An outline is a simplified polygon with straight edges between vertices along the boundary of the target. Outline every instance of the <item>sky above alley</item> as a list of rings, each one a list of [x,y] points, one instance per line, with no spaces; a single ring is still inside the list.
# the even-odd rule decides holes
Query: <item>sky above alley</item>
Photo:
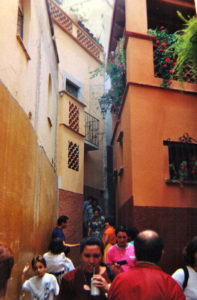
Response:
[[[73,15],[74,13],[78,18],[82,20],[83,24],[88,28],[105,48],[105,54],[107,51],[111,26],[111,21],[113,8],[114,0],[64,0],[62,5],[66,12]]]

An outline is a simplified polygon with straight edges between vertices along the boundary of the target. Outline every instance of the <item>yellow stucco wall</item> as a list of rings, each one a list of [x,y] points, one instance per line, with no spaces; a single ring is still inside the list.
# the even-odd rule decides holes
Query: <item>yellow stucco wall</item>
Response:
[[[56,147],[57,105],[58,93],[57,95],[58,83],[58,66],[53,44],[52,42],[48,15],[45,0],[37,1],[26,0],[25,3],[29,3],[25,12],[25,20],[28,19],[24,24],[24,46],[30,58],[28,60],[23,48],[16,37],[17,29],[18,0],[2,0],[0,3],[0,54],[1,59],[0,64],[0,78],[8,88],[10,92],[17,100],[19,104],[24,110],[26,114],[31,114],[31,123],[37,134],[40,142],[43,146],[50,161],[56,161]],[[51,77],[51,96],[52,100],[49,104],[48,85],[49,74]],[[49,126],[47,118],[49,115],[53,126]]]
[[[55,226],[57,214],[57,185],[56,162],[56,139],[58,95],[58,70],[57,57],[51,36],[50,24],[45,0],[36,1],[24,0],[24,38],[22,42],[16,36],[17,30],[18,0],[1,0],[0,5],[0,110],[0,142],[1,146],[0,153],[1,173],[0,178],[0,197],[1,201],[0,218],[0,240],[7,242],[14,251],[15,262],[11,279],[8,286],[8,295],[6,299],[19,300],[21,273],[25,263],[30,262],[35,254],[41,254],[46,251],[53,227]],[[52,128],[47,120],[49,116]]]
[[[13,251],[15,262],[11,279],[8,286],[8,299],[18,300],[20,289],[20,278],[23,267],[27,261],[31,262],[32,257],[36,254],[41,254],[47,250],[48,244],[52,230],[55,225],[57,208],[57,177],[49,161],[43,148],[39,146],[36,134],[25,113],[1,82],[0,85],[0,126],[1,130],[0,139],[0,162],[1,166],[0,195],[1,202],[0,219],[0,240],[9,244]]]
[[[84,176],[80,176],[81,182],[69,180],[66,180],[68,175],[65,173],[64,177],[66,181],[65,185],[69,191],[82,191],[80,186],[83,184],[99,190],[103,190],[104,174],[103,160],[104,152],[103,137],[104,131],[103,121],[99,106],[98,99],[103,93],[104,89],[104,76],[99,76],[93,79],[90,79],[90,72],[101,66],[98,61],[89,54],[84,48],[80,46],[78,42],[71,37],[56,24],[55,24],[55,33],[59,56],[60,57],[59,76],[59,91],[66,87],[62,83],[64,72],[68,73],[70,75],[82,85],[83,91],[83,98],[79,99],[87,106],[83,109],[99,120],[99,150],[86,153],[82,158],[84,162]],[[63,157],[65,155],[59,152],[58,166],[65,165],[60,161]],[[84,132],[84,128],[80,128],[80,132]],[[59,138],[57,143],[62,144]],[[72,134],[67,131],[66,135]],[[58,136],[62,138],[62,134],[58,135]],[[63,148],[59,151],[64,151],[64,146]],[[79,137],[79,141],[81,144],[81,140]],[[57,175],[60,175],[59,170]],[[83,127],[84,124],[80,123]],[[68,184],[72,184],[69,187]]]
[[[84,170],[84,133],[85,135],[84,128],[85,128],[84,123],[84,105],[81,104],[67,93],[61,92],[59,98],[59,111],[58,134],[58,174],[60,182],[61,189],[72,192],[83,194]],[[78,171],[68,168],[68,144],[70,140],[79,147],[79,169]],[[72,103],[79,108],[79,133],[75,132],[69,128],[69,103]]]

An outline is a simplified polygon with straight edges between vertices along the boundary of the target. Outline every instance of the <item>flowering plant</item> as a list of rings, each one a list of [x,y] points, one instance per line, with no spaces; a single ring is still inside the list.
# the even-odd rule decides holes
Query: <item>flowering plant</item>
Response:
[[[126,78],[126,59],[124,45],[124,38],[121,38],[117,46],[116,50],[111,52],[109,56],[106,71],[110,79],[111,83],[111,87],[108,92],[101,97],[99,101],[101,107],[105,105],[107,108],[111,105],[111,111],[115,112],[117,116],[118,115],[123,98],[124,94]]]
[[[169,34],[167,30],[164,26],[162,26],[158,29],[149,29],[148,34],[152,36],[153,36],[154,59],[154,67],[155,75],[162,78],[161,85],[161,86],[165,87],[169,87],[171,85],[173,76],[174,74],[174,66],[176,65],[176,61],[173,54],[173,45],[177,39],[177,36],[174,34]]]
[[[125,81],[126,65],[126,61],[124,45],[124,38],[120,39],[120,40],[115,52],[111,52],[109,58],[107,68],[107,74],[109,75],[111,82],[111,88],[108,93],[110,98],[112,99],[112,109],[118,112],[120,108],[123,98],[125,86]]]
[[[171,162],[169,166],[171,170],[173,176],[172,177],[173,180],[177,180],[178,183],[181,188],[184,186],[184,181],[187,180],[193,180],[196,178],[197,168],[197,162],[196,160],[192,161],[189,162],[189,166],[188,163],[188,162],[184,160],[183,162],[182,160],[176,169],[175,165],[172,163]]]

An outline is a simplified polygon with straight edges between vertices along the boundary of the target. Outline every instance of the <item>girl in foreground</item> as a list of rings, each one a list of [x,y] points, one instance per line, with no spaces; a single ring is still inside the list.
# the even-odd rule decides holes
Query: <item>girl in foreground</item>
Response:
[[[35,258],[33,258],[32,263],[32,268],[35,274],[36,275],[30,278],[31,279],[26,280],[26,276],[28,271],[30,267],[29,263],[26,264],[23,270],[22,276],[21,281],[22,279],[22,290],[25,291],[30,292],[32,300],[53,300],[56,298],[53,296],[57,296],[59,292],[59,286],[55,277],[56,276],[46,273],[46,262],[44,258],[40,255]]]

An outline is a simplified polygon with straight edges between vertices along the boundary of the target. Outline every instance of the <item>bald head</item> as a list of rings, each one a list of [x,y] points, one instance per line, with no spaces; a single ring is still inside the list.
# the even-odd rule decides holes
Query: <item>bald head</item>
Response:
[[[140,231],[139,235],[141,238],[147,241],[149,241],[158,237],[159,236],[158,233],[152,230],[145,230],[141,232]]]
[[[135,250],[136,257],[138,261],[146,261],[156,263],[158,263],[161,257],[162,251],[164,246],[161,238],[158,233],[152,230],[146,230],[139,233],[134,242]]]

